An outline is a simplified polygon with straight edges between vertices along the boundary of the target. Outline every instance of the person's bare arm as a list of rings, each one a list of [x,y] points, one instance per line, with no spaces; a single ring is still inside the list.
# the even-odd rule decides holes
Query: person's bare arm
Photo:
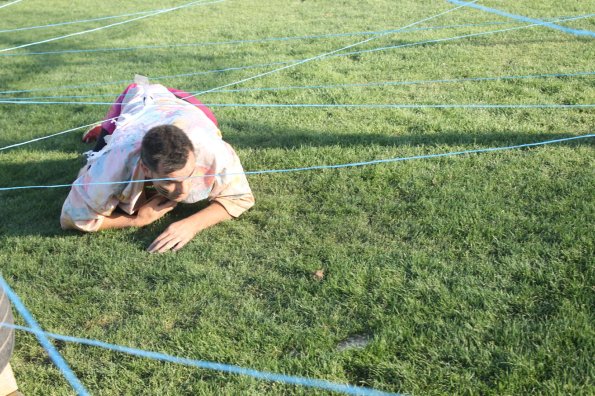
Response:
[[[224,221],[233,218],[222,205],[216,202],[212,202],[209,206],[186,218],[177,222],[171,224],[162,234],[158,236],[152,244],[148,247],[148,251],[152,253],[156,252],[161,253],[171,250],[176,251],[180,249],[196,236],[200,231]]]
[[[177,204],[176,202],[168,200],[160,196],[155,196],[138,209],[137,214],[131,215],[120,213],[109,216],[104,218],[102,223],[98,230],[117,229],[131,227],[142,227],[152,223],[162,217],[173,209]]]

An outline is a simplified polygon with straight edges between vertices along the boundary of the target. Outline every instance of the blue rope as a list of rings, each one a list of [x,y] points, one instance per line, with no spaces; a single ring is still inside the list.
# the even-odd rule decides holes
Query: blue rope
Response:
[[[245,107],[268,108],[365,108],[382,109],[386,108],[399,109],[442,109],[446,108],[465,109],[546,109],[590,108],[595,107],[595,104],[273,104],[263,104],[253,103],[254,104],[235,103],[226,104],[218,103],[214,104],[205,104],[206,106],[215,107]]]
[[[449,108],[464,109],[558,109],[581,108],[590,108],[595,107],[595,104],[286,104],[264,103],[205,103],[204,105],[210,107],[229,107],[272,108],[355,108],[378,109],[425,109],[429,108],[440,109]],[[53,105],[57,104],[82,105],[110,105],[114,103],[110,102],[78,102],[56,101],[48,101],[0,100],[0,104],[39,105]]]
[[[268,87],[254,88],[247,88],[223,90],[218,91],[218,93],[229,93],[259,91],[272,91],[298,89],[323,89],[361,87],[386,86],[415,85],[425,84],[446,83],[472,82],[521,79],[544,78],[577,77],[595,75],[595,72],[577,72],[575,73],[556,73],[529,75],[506,76],[486,77],[478,77],[451,79],[423,80],[411,81],[395,81],[352,84],[319,85],[305,86]],[[109,95],[113,97],[115,95]]]
[[[449,2],[454,4],[473,8],[509,18],[520,21],[529,23],[533,23],[541,26],[550,28],[574,35],[582,36],[595,37],[595,32],[587,30],[574,29],[537,19],[513,14],[503,11],[468,2],[465,2],[457,0],[446,0]]]
[[[9,3],[5,4],[4,4],[0,6],[0,9],[3,8],[7,7],[14,4],[21,2],[23,0],[15,0]]]
[[[163,76],[151,77],[151,80],[159,80],[177,78],[186,77],[209,74],[243,70],[272,66],[288,64],[290,61],[284,62],[275,62],[264,64],[260,64],[236,67],[232,67],[205,71]],[[0,91],[0,94],[21,93],[48,91],[48,90],[52,91],[71,88],[75,89],[82,88],[88,88],[109,85],[127,84],[130,83],[130,79],[111,82],[98,83],[74,85],[67,85],[58,87],[44,88],[40,88],[25,90],[20,90]]]
[[[399,157],[360,162],[331,165],[321,165],[305,167],[281,169],[277,169],[220,174],[210,174],[198,176],[192,178],[218,177],[240,175],[255,175],[285,173],[331,169],[336,169],[372,165],[413,160],[445,157],[498,151],[509,150],[533,147],[595,137],[595,133],[577,136],[517,145],[469,150],[404,157]],[[46,185],[38,185],[7,187],[0,188],[0,191],[8,191],[28,189],[38,189],[61,188],[77,186],[125,184],[173,180],[172,178],[159,178],[155,179],[130,180],[117,182],[70,183],[72,184]]]
[[[139,15],[147,14],[152,13],[157,11],[161,11],[164,9],[158,9],[156,10],[145,11],[109,16],[101,17],[90,19],[71,21],[65,22],[55,23],[44,25],[33,26],[17,28],[0,30],[0,33],[5,33],[19,31],[25,31],[29,30],[68,25],[74,24],[91,22],[111,19],[115,19],[123,17]],[[1,56],[8,56],[23,55],[23,54],[4,54]]]
[[[413,46],[429,44],[454,40],[472,37],[528,28],[533,27],[538,25],[525,25],[519,27],[495,30],[484,32],[464,35],[441,39],[423,41],[393,46],[381,47],[373,49],[352,52],[328,56],[328,58],[350,56],[359,54]],[[151,80],[158,80],[192,76],[242,70],[254,68],[265,67],[288,64],[293,61],[286,61],[284,62],[278,62],[245,66],[235,67],[205,71],[165,76],[151,77]],[[0,91],[0,94],[5,94],[24,93],[46,91],[50,90],[53,91],[72,88],[75,89],[129,83],[130,79],[110,82],[88,84],[72,85],[66,85],[57,87],[45,88],[40,88],[24,90],[16,90]],[[595,14],[584,15],[563,19],[565,21],[575,20],[589,18],[595,16]],[[218,92],[224,91],[220,89]]]
[[[19,143],[14,144],[0,148],[0,151],[2,151],[13,148],[18,147],[35,142],[51,138],[57,136],[65,134],[82,129],[94,126],[100,124],[100,122],[93,123],[77,127],[66,130],[49,135],[37,138],[27,141]],[[118,117],[113,118],[104,120],[105,121],[111,121],[117,119]]]
[[[236,40],[213,42],[186,43],[178,44],[156,45],[150,45],[130,47],[102,48],[74,50],[66,50],[39,52],[0,54],[0,56],[15,56],[44,55],[74,53],[91,53],[100,52],[129,51],[147,49],[151,49],[195,47],[223,45],[255,44],[262,43],[283,41],[306,40],[364,35],[373,35],[397,32],[393,29],[388,30],[351,32],[342,33],[315,35],[278,37],[259,39]],[[467,27],[475,27],[510,24],[514,22],[487,22],[485,23],[475,23],[415,28],[403,30],[402,32],[408,32],[434,30]],[[0,29],[0,33],[5,32]]]
[[[27,47],[55,41],[74,36],[80,35],[97,31],[112,27],[121,25],[142,19],[173,11],[190,7],[197,4],[204,5],[218,3],[226,0],[216,0],[209,3],[204,3],[203,0],[195,1],[183,5],[161,10],[150,14],[143,15],[138,17],[115,23],[83,31],[72,33],[65,35],[35,42],[2,49],[0,49],[0,52],[4,52]]]
[[[450,79],[422,80],[412,81],[395,81],[362,83],[340,84],[299,86],[261,87],[251,88],[244,88],[221,90],[216,93],[232,93],[262,91],[274,91],[300,89],[321,89],[378,87],[387,86],[416,85],[426,84],[449,83],[474,82],[525,79],[550,78],[577,77],[586,77],[595,75],[595,72],[576,72],[574,73],[556,73],[525,75],[502,76],[488,77],[477,77]],[[118,94],[96,94],[94,95],[72,95],[54,96],[20,97],[4,98],[0,100],[17,101],[28,101],[34,99],[50,99],[73,98],[113,97]],[[87,102],[79,102],[83,104]]]
[[[234,365],[178,357],[162,353],[149,351],[108,343],[102,341],[62,335],[51,333],[45,333],[41,331],[44,335],[57,340],[102,348],[113,351],[154,360],[229,373],[248,376],[262,380],[326,390],[354,395],[375,396],[399,396],[399,393],[389,393],[369,388],[360,387],[335,383],[328,381],[303,377],[292,376],[288,375],[256,370]],[[37,334],[36,330],[22,326],[14,325],[0,322],[0,327],[5,327]]]
[[[518,27],[509,28],[477,33],[463,35],[447,38],[430,40],[422,42],[404,44],[392,46],[381,47],[365,50],[360,51],[341,54],[341,56],[346,56],[357,55],[365,53],[369,53],[391,49],[410,47],[419,45],[437,43],[455,40],[464,38],[475,37],[497,33],[506,32],[528,28],[532,27],[539,26],[539,24],[532,24]],[[570,19],[566,19],[566,21],[588,18],[595,16],[595,14],[589,14],[579,17],[575,17]]]
[[[84,396],[89,394],[83,385],[73,372],[67,363],[53,345],[34,318],[22,302],[17,294],[10,287],[1,274],[0,275],[0,288],[3,288],[6,294],[13,304],[16,309],[31,328],[31,332],[35,334],[40,343],[46,351],[51,359],[74,389],[79,396]]]

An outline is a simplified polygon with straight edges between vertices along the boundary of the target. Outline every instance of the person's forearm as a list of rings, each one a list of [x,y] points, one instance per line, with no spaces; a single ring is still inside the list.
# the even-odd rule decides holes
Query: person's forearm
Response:
[[[159,196],[155,196],[140,207],[136,214],[132,215],[121,213],[114,214],[110,216],[104,217],[103,221],[98,230],[117,229],[131,227],[144,227],[156,221],[172,210],[177,204],[176,202],[168,200]]]
[[[132,227],[136,227],[143,226],[139,223],[136,215],[129,215],[121,213],[106,217],[105,216],[98,230],[98,231],[112,229],[118,229]]]
[[[195,232],[197,233],[205,229],[215,225],[223,221],[232,219],[232,217],[222,205],[217,202],[212,202],[210,205],[185,219],[193,224],[195,228]]]

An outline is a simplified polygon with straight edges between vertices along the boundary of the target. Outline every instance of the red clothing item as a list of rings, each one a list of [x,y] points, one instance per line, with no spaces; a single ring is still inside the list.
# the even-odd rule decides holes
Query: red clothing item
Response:
[[[136,87],[137,83],[132,83],[123,91],[110,108],[105,117],[106,120],[100,125],[110,136],[114,131],[116,126],[112,119],[116,119],[120,116],[123,100],[130,89]],[[197,107],[218,127],[218,122],[211,110],[190,94],[184,91],[166,87],[168,91],[172,93],[177,97]]]

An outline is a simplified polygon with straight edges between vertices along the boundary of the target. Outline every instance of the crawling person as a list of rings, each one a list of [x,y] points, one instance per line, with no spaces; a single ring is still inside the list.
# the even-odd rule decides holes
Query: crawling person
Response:
[[[150,84],[146,78],[137,76],[135,83],[130,85],[111,107],[104,123],[85,134],[85,140],[98,139],[96,147],[89,155],[88,162],[80,171],[63,206],[60,221],[63,229],[74,229],[87,232],[129,227],[143,227],[156,221],[172,210],[180,203],[190,204],[205,200],[209,202],[208,206],[181,220],[171,224],[147,247],[150,252],[178,251],[201,231],[222,221],[237,217],[254,205],[254,199],[239,159],[233,148],[223,141],[214,115],[196,99],[188,100],[189,94],[156,84]],[[145,179],[161,179],[151,181]]]

